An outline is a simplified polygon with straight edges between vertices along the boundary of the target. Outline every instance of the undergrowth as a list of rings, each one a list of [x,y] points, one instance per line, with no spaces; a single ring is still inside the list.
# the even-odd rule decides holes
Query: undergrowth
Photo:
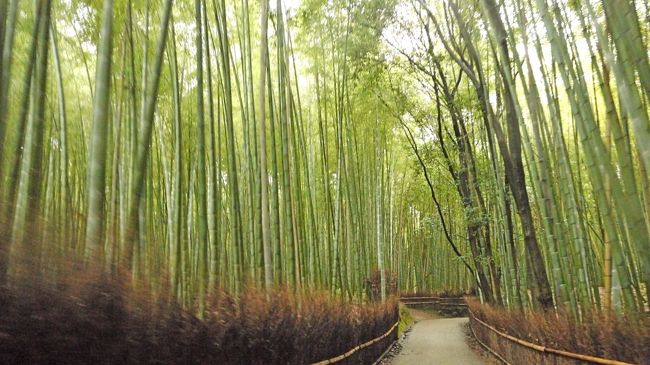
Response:
[[[345,353],[353,347],[381,335],[398,320],[397,301],[392,299],[385,303],[357,304],[342,300],[325,293],[310,293],[299,296],[284,290],[275,291],[267,298],[266,294],[255,289],[248,289],[236,297],[222,292],[211,295],[203,320],[180,307],[166,295],[153,295],[141,289],[137,290],[101,273],[86,269],[77,263],[55,280],[45,278],[42,269],[13,278],[0,287],[0,364],[286,364],[306,364],[330,358]],[[342,363],[372,363],[395,337],[389,336],[382,341],[359,352]]]
[[[400,316],[398,330],[398,335],[400,335],[404,333],[414,322],[414,320],[409,310],[403,305],[399,305]]]
[[[503,308],[482,304],[477,300],[473,298],[466,301],[475,316],[503,332],[524,340],[551,348],[604,358],[639,364],[650,364],[650,318],[641,314],[616,315],[608,316],[601,313],[586,314],[582,322],[578,322],[571,315],[561,312],[521,312],[509,311]]]

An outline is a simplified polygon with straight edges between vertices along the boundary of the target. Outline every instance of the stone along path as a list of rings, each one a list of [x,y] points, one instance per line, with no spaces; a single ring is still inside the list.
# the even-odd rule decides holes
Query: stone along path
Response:
[[[468,322],[468,318],[443,318],[421,310],[409,309],[416,322],[402,345],[402,349],[392,361],[392,365],[483,365],[484,363],[479,356],[470,349],[465,339],[464,325]]]

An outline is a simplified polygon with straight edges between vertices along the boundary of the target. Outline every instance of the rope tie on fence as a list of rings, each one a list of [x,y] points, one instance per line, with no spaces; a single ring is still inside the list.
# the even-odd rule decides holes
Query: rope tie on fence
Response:
[[[356,352],[366,347],[370,346],[379,341],[380,341],[389,335],[399,324],[399,319],[389,330],[382,335],[371,340],[365,343],[359,345],[351,349],[345,353],[330,359],[324,360],[314,363],[309,365],[323,365],[332,364],[340,361],[352,355]]]
[[[635,365],[630,363],[587,355],[575,353],[567,351],[550,348],[529,342],[500,331],[487,323],[476,317],[472,310],[467,307],[471,318],[486,328],[487,328],[499,336],[505,338],[522,346],[544,353],[551,353],[557,355],[588,362],[605,365]],[[472,328],[472,332],[479,342],[481,342],[476,335]],[[494,350],[490,349],[489,350],[494,353]],[[498,357],[501,358],[500,354]]]

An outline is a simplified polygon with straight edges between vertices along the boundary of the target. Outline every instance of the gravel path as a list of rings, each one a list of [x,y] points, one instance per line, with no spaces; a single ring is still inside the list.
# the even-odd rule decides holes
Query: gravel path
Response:
[[[433,316],[424,311],[410,310],[416,322],[408,335],[400,351],[392,361],[391,365],[454,365],[458,364],[469,365],[484,365],[483,360],[468,347],[465,338],[464,326],[468,322],[468,318],[442,318]]]

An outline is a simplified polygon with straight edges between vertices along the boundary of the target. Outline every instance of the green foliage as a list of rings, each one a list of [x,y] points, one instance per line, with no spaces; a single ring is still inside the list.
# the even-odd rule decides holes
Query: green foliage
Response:
[[[30,248],[46,259],[50,252],[100,251],[98,265],[115,274],[124,269],[156,289],[168,281],[180,303],[187,307],[221,289],[239,291],[246,285],[287,286],[298,293],[319,287],[350,298],[365,298],[364,280],[374,272],[394,272],[401,291],[479,288],[485,299],[513,307],[565,305],[576,315],[601,308],[635,311],[647,306],[650,275],[648,240],[650,207],[648,109],[647,6],[579,1],[549,4],[547,0],[503,2],[489,0],[400,3],[394,0],[306,0],[290,10],[282,1],[270,3],[266,38],[258,27],[262,4],[255,1],[113,1],[110,23],[103,23],[103,1],[53,1],[51,27],[41,27],[45,18],[32,3],[7,1],[7,9],[18,9],[14,25],[9,16],[0,18],[4,36],[0,94],[0,190],[3,218],[14,231],[15,242],[6,245],[9,252]],[[51,248],[17,243],[26,231],[42,238],[57,238]],[[100,32],[103,24],[113,25],[112,47]],[[259,62],[264,46],[255,40],[268,39],[268,62]],[[104,178],[89,173],[93,166],[105,172]],[[529,288],[539,296],[535,302],[528,301]],[[91,206],[90,191],[100,192]],[[99,218],[102,226],[85,224]]]

